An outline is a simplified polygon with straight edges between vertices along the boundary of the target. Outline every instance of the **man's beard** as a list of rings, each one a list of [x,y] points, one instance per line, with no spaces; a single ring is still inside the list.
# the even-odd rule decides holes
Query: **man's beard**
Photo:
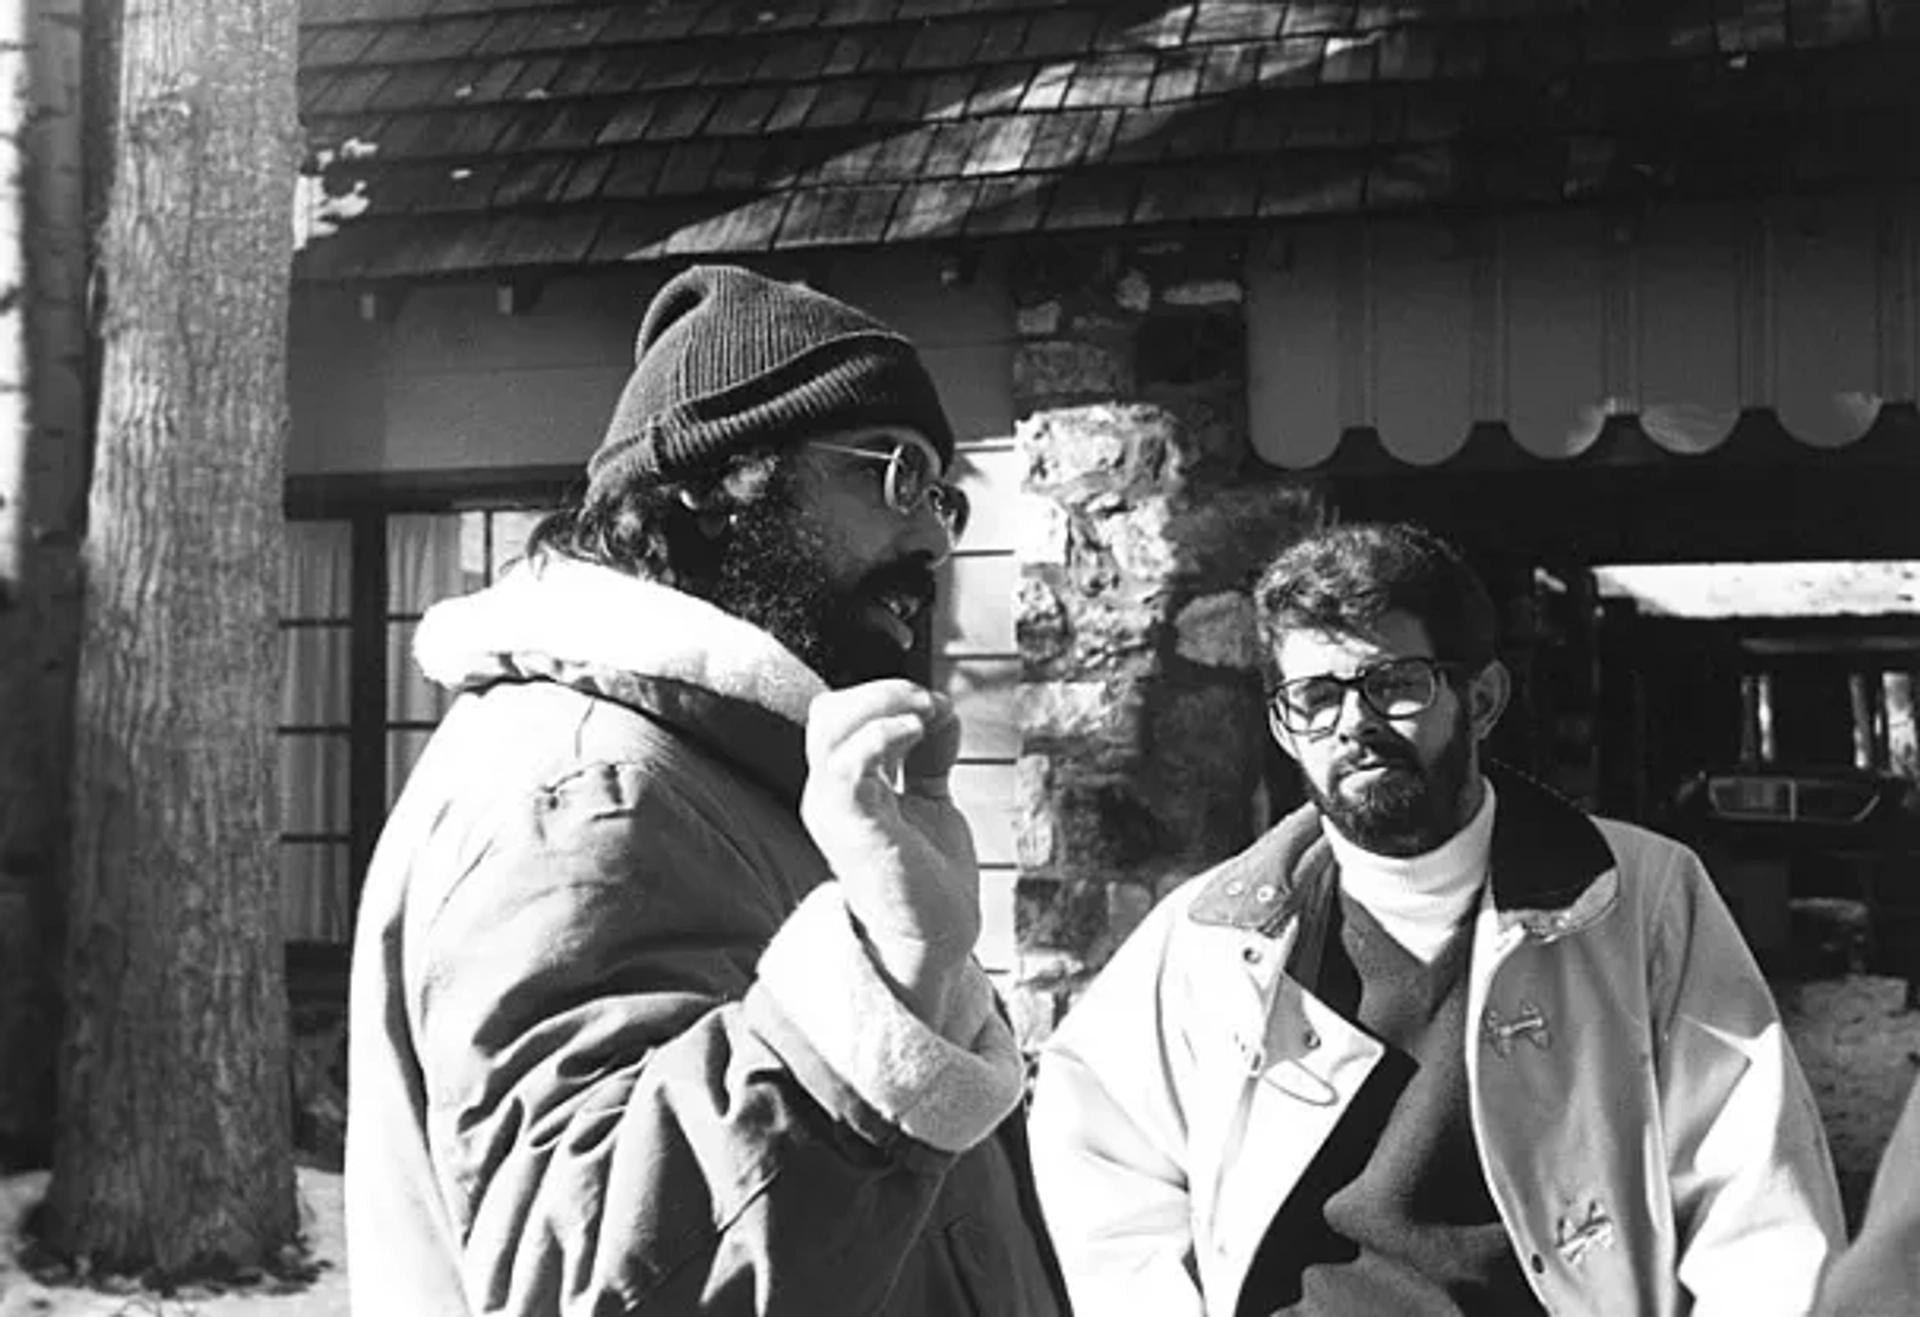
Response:
[[[708,594],[709,602],[771,634],[832,686],[839,688],[878,678],[912,676],[911,655],[870,622],[867,610],[887,591],[932,597],[932,565],[918,557],[885,564],[846,586],[836,586],[826,568],[818,538],[778,499],[765,499],[738,514],[732,524],[718,576]]]
[[[1459,709],[1451,733],[1432,765],[1423,768],[1412,745],[1397,737],[1384,736],[1366,742],[1355,755],[1333,766],[1328,790],[1309,779],[1305,787],[1324,818],[1353,843],[1375,854],[1404,858],[1427,853],[1444,844],[1469,821],[1461,816],[1469,774],[1473,769],[1471,728],[1464,706]],[[1353,795],[1340,794],[1341,777],[1350,771],[1351,758],[1368,758],[1388,764],[1388,771]]]

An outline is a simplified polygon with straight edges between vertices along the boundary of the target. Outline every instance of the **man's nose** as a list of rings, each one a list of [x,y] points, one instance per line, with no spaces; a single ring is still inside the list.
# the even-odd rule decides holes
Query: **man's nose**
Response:
[[[945,562],[952,554],[957,542],[948,521],[941,513],[934,498],[923,496],[908,517],[908,551],[924,553],[937,565]]]
[[[1388,720],[1378,713],[1363,696],[1358,685],[1343,690],[1335,726],[1342,735],[1352,737],[1366,728],[1384,726]]]

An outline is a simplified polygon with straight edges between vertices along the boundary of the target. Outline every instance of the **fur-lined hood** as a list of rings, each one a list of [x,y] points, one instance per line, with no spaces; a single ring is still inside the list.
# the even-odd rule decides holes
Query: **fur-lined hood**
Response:
[[[413,657],[427,678],[454,691],[474,691],[505,682],[551,681],[643,710],[706,742],[787,797],[796,798],[804,778],[803,730],[809,705],[826,688],[823,680],[770,634],[694,596],[604,567],[563,558],[515,568],[490,588],[432,606],[417,629]]]

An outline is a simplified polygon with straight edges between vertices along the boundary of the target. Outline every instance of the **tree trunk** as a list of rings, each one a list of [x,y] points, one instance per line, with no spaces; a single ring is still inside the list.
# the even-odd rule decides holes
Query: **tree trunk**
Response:
[[[283,956],[279,924],[275,739],[279,672],[276,627],[286,406],[285,343],[297,137],[294,104],[297,0],[123,0],[117,37],[106,223],[100,251],[102,382],[85,546],[82,650],[76,700],[65,1037],[61,1045],[54,1171],[43,1235],[51,1247],[103,1270],[174,1279],[260,1265],[295,1236]]]

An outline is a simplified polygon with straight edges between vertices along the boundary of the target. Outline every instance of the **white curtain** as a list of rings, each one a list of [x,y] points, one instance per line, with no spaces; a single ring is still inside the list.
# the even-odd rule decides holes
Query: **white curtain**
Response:
[[[388,612],[400,619],[387,622],[388,723],[437,723],[451,703],[451,693],[425,679],[412,659],[412,643],[417,624],[413,619],[434,603],[479,588],[486,580],[484,560],[475,561],[471,549],[463,554],[463,523],[484,523],[484,513],[403,515],[388,518]],[[386,732],[388,808],[393,803],[430,735],[430,730],[397,728]]]
[[[282,842],[281,852],[283,932],[289,940],[346,941],[350,932],[350,852],[344,837],[348,829],[349,742],[346,732],[350,709],[351,524],[344,522],[298,521],[287,524],[282,577],[282,617],[294,624],[283,628],[281,725],[304,729],[280,735],[280,783],[283,832],[299,834],[338,833],[343,840]]]

